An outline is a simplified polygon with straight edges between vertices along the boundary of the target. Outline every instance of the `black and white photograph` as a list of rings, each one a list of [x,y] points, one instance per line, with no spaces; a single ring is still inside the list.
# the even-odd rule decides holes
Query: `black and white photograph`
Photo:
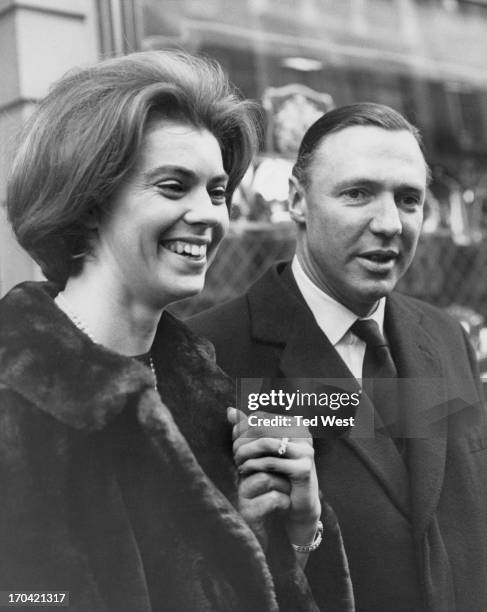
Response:
[[[0,0],[0,610],[61,608],[75,612],[487,612],[487,0]]]

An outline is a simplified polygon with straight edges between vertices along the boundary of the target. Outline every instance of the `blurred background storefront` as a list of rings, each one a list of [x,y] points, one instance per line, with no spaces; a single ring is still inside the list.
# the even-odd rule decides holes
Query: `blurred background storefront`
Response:
[[[294,231],[286,212],[287,177],[302,134],[318,115],[331,107],[358,101],[373,101],[391,105],[422,129],[433,178],[427,202],[424,229],[415,262],[400,286],[401,290],[451,310],[468,327],[479,353],[487,352],[487,339],[482,319],[487,319],[487,76],[487,0],[69,0],[0,0],[0,73],[4,84],[0,89],[0,198],[4,198],[5,170],[8,164],[7,142],[15,141],[15,130],[51,81],[71,67],[99,57],[142,49],[180,48],[218,60],[245,96],[260,100],[265,110],[266,130],[261,152],[236,194],[231,231],[210,271],[204,293],[173,308],[180,315],[190,314],[240,293],[274,260],[285,258],[293,251]],[[20,280],[38,275],[34,265],[13,245],[4,220],[0,217],[0,294]]]

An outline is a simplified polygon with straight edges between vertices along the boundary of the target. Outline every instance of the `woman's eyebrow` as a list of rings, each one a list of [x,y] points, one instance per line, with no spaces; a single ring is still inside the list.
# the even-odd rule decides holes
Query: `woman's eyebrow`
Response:
[[[210,182],[214,183],[227,182],[229,178],[229,176],[225,173],[223,173],[210,178]]]
[[[182,177],[190,180],[196,178],[196,173],[184,167],[176,165],[168,164],[166,165],[158,166],[150,169],[143,173],[146,180],[150,181],[156,179],[162,174],[167,173],[176,174]]]
[[[161,174],[168,173],[174,174],[189,181],[197,179],[197,173],[187,168],[176,165],[168,164],[149,169],[144,174],[144,178],[149,182],[159,178]],[[210,178],[211,182],[227,181],[229,177],[226,173],[223,173]]]

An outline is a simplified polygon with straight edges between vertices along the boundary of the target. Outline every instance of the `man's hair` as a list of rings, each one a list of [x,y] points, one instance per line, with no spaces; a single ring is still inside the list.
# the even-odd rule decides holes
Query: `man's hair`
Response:
[[[343,106],[327,112],[311,125],[306,132],[300,145],[296,162],[293,168],[292,173],[306,190],[310,186],[310,169],[316,150],[327,136],[352,126],[373,126],[392,131],[406,130],[415,137],[424,156],[423,142],[419,130],[403,117],[400,113],[385,105],[364,102]]]
[[[83,259],[90,250],[90,235],[87,220],[94,210],[109,208],[118,189],[134,168],[140,154],[144,136],[151,120],[166,120],[185,123],[212,133],[220,144],[224,169],[229,176],[227,205],[250,163],[259,139],[260,113],[256,104],[242,99],[217,63],[176,51],[152,51],[133,54],[101,62],[93,66],[74,70],[57,82],[36,109],[27,124],[12,169],[7,190],[7,210],[9,219],[19,242],[37,262],[48,279],[64,284],[68,277],[81,269]]]

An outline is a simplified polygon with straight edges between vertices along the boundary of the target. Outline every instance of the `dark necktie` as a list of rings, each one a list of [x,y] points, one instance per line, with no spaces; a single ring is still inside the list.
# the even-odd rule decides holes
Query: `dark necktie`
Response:
[[[363,320],[359,319],[349,328],[353,333],[365,342],[366,346],[362,372],[363,382],[363,388],[373,403],[382,420],[389,435],[395,437],[399,435],[400,431],[398,416],[397,370],[391,355],[390,348],[380,330],[378,325],[374,320],[368,319]]]

